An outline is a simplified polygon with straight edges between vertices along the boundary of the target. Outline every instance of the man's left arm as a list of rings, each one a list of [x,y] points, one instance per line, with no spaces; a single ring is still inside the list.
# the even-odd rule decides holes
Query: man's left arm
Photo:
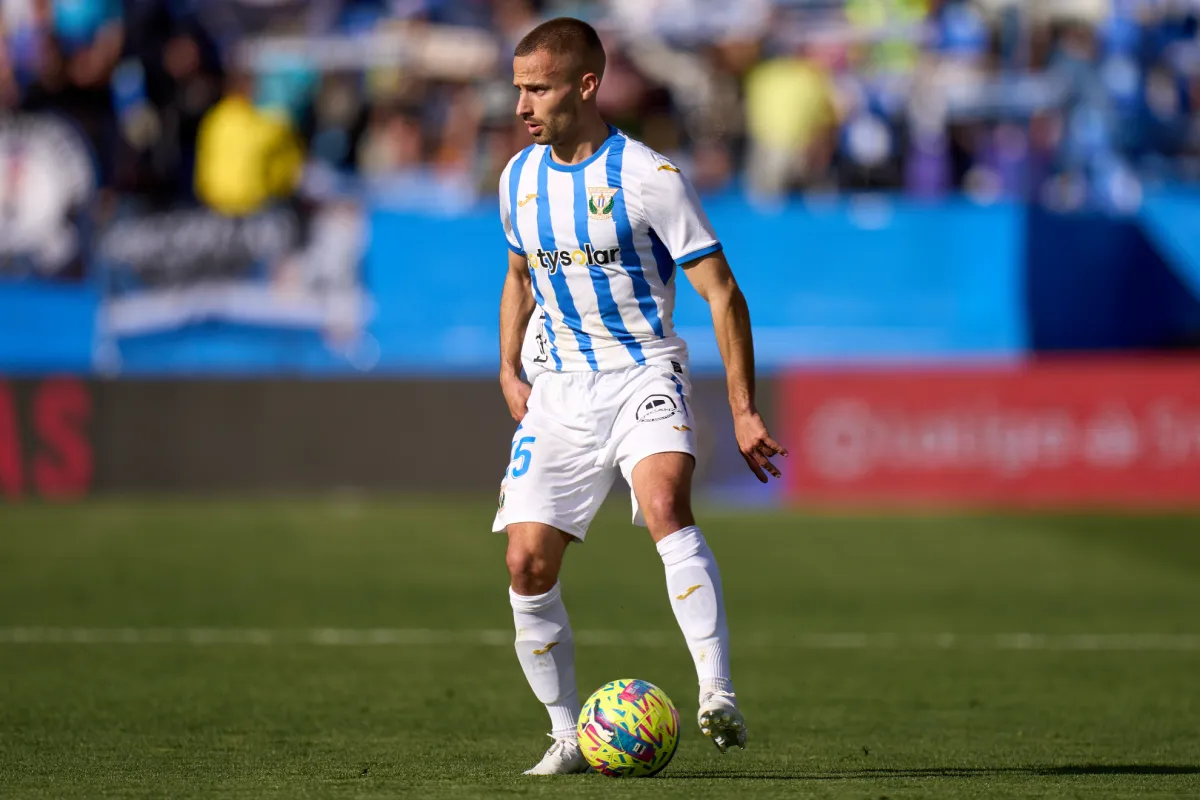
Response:
[[[739,449],[750,468],[762,483],[768,482],[767,475],[781,476],[769,459],[776,454],[787,456],[786,451],[771,438],[754,402],[754,355],[748,306],[722,251],[722,247],[693,187],[679,169],[663,158],[651,162],[641,186],[643,205],[651,228],[660,238],[675,262],[710,306],[717,340],[726,369],[728,391]]]
[[[769,459],[776,455],[788,456],[787,451],[770,436],[755,404],[755,378],[753,344],[748,304],[723,253],[717,252],[683,265],[683,271],[697,291],[710,306],[716,338],[725,367],[729,401],[733,416],[736,437],[740,452],[750,468],[761,482],[766,483],[768,474],[780,478],[780,472]]]

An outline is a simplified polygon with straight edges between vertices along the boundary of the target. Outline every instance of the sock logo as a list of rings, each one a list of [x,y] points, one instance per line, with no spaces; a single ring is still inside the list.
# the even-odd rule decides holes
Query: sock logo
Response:
[[[676,596],[676,599],[681,601],[686,599],[698,589],[702,588],[702,585],[695,585],[690,587],[684,592]]]
[[[535,649],[531,652],[535,655],[544,655],[550,652],[553,648],[560,643],[557,641],[552,641],[543,648],[539,649]]]

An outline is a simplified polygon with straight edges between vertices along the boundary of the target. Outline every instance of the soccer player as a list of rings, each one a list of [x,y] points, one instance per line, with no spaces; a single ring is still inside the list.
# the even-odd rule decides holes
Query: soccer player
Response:
[[[670,603],[692,655],[700,683],[698,724],[722,752],[734,744],[745,747],[746,731],[730,677],[728,634],[718,565],[693,516],[690,501],[695,445],[686,344],[673,331],[674,277],[680,269],[709,304],[725,368],[738,448],[760,482],[780,474],[769,458],[787,453],[771,438],[755,406],[751,329],[747,305],[691,184],[669,160],[603,122],[596,103],[606,56],[595,30],[581,20],[559,18],[540,24],[515,48],[514,83],[520,94],[516,110],[535,142],[512,159],[500,178],[501,217],[511,253],[501,300],[501,386],[517,426],[493,530],[508,532],[507,562],[518,659],[534,693],[548,708],[554,742],[529,775],[586,772],[575,729],[579,710],[572,633],[557,579],[567,544],[583,537],[619,471],[631,486],[634,523],[646,525],[664,563]]]

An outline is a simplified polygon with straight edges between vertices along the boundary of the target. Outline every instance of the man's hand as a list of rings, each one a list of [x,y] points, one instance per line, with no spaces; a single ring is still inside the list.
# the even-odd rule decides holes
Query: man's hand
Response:
[[[747,464],[761,483],[768,483],[767,473],[776,478],[781,478],[780,472],[769,459],[774,455],[788,456],[787,451],[771,438],[761,417],[756,411],[734,413],[735,434],[740,451]]]
[[[531,386],[518,375],[510,373],[503,373],[500,379],[501,387],[512,417],[516,421],[520,423],[526,415],[528,402],[531,392]]]

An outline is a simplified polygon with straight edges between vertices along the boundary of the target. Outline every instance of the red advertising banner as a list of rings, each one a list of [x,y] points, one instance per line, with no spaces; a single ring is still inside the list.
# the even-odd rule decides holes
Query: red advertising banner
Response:
[[[35,381],[7,381],[0,378],[0,503],[36,497],[45,500],[71,500],[80,498],[89,491],[93,484],[94,462],[92,434],[93,399],[88,385],[74,378],[55,378]]]
[[[788,495],[801,503],[862,506],[933,505],[1006,507],[1085,506],[1176,507],[1200,505],[1200,360],[1173,359],[1130,361],[1050,361],[1010,367],[795,372],[783,379],[780,399],[785,441],[793,455],[787,465]]]

